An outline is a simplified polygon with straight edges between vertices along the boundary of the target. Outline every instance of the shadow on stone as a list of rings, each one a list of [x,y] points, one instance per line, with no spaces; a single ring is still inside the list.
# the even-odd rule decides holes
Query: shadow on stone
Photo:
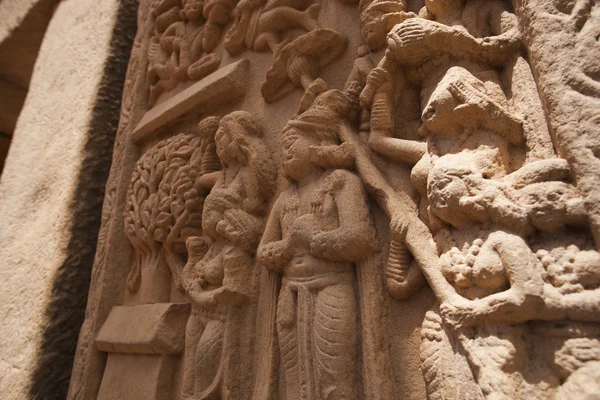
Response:
[[[106,60],[101,81],[87,134],[87,139],[74,202],[71,206],[74,224],[65,262],[57,271],[54,280],[51,296],[46,312],[46,324],[41,345],[39,349],[38,364],[32,377],[30,399],[66,399],[79,332],[84,319],[92,268],[101,220],[101,213],[105,187],[110,168],[114,142],[119,120],[122,92],[129,59],[137,26],[137,0],[124,0],[119,2],[115,26],[110,45],[110,55]]]

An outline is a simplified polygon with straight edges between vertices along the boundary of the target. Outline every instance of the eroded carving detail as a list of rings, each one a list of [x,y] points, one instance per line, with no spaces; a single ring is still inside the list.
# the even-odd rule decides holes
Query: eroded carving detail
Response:
[[[192,312],[186,326],[184,354],[180,362],[182,399],[234,398],[275,399],[399,398],[406,390],[403,374],[412,368],[426,379],[419,393],[432,399],[576,398],[600,391],[600,254],[594,242],[592,160],[597,159],[590,105],[597,96],[597,62],[584,50],[596,46],[596,1],[516,1],[517,16],[507,0],[427,0],[419,13],[417,2],[365,0],[352,11],[364,40],[342,91],[333,89],[318,75],[344,53],[349,39],[327,27],[331,17],[322,1],[164,0],[155,2],[155,33],[149,44],[151,99],[219,68],[219,53],[270,52],[274,58],[260,92],[267,103],[275,102],[298,87],[305,92],[293,118],[285,122],[292,111],[276,103],[263,128],[254,114],[243,111],[202,119],[198,133],[178,134],[149,149],[138,162],[129,191],[125,228],[138,257],[127,282],[135,302],[145,303],[189,300]],[[548,79],[548,59],[541,56],[535,40],[541,9],[553,28],[564,26],[571,38],[581,38],[574,69],[560,67],[565,79]],[[546,94],[568,86],[567,97],[586,105],[580,125],[570,116],[557,132],[547,129],[556,121],[543,110],[565,110],[564,105]],[[212,96],[198,107],[184,99],[186,112],[176,114],[183,120],[192,112],[207,112]],[[157,106],[174,125],[179,123],[166,100]],[[270,155],[278,138],[282,142],[279,165]],[[117,335],[102,345],[105,350],[129,339]],[[247,104],[258,94],[252,92],[242,104],[260,116],[260,109]],[[276,188],[277,165],[289,182]],[[205,90],[230,92],[216,81]],[[398,346],[403,328],[409,352]],[[179,341],[164,354],[179,354]],[[585,139],[564,134],[568,127]],[[121,347],[135,354],[137,344]],[[544,58],[542,66],[535,69],[536,58]],[[351,67],[345,58],[340,70]]]
[[[139,160],[133,173],[129,190],[125,216],[125,231],[135,250],[135,260],[127,281],[127,287],[132,292],[140,292],[140,302],[169,302],[172,279],[178,289],[182,290],[180,275],[185,262],[186,249],[185,244],[187,238],[201,233],[202,225],[202,209],[207,190],[194,184],[199,177],[221,169],[215,153],[214,128],[209,123],[202,121],[199,126],[200,132],[182,133],[165,140],[148,150]]]
[[[595,273],[589,275],[598,254],[584,233],[578,241],[572,233],[573,229],[586,229],[588,222],[581,195],[573,185],[570,167],[565,160],[554,158],[547,129],[519,116],[528,113],[523,97],[506,95],[531,74],[518,57],[520,43],[513,17],[500,2],[428,2],[418,18],[413,18],[391,28],[385,57],[369,77],[361,98],[363,105],[372,111],[369,145],[373,150],[392,159],[413,165],[411,179],[421,198],[420,216],[434,233],[439,257],[437,264],[445,280],[435,271],[428,271],[411,246],[407,218],[395,219],[392,213],[390,257],[409,261],[402,247],[393,246],[395,235],[408,245],[441,303],[440,308],[427,313],[422,328],[422,365],[430,398],[512,398],[561,396],[592,376],[585,365],[597,359],[574,356],[576,367],[565,367],[561,357],[547,355],[553,351],[536,344],[527,321],[556,320],[583,321],[567,333],[555,333],[561,329],[549,329],[548,340],[569,347],[569,341],[582,341],[585,348],[596,344],[592,326],[584,322],[598,319]],[[426,137],[426,146],[394,137],[394,121],[389,117],[398,78],[406,91],[413,85],[420,87],[422,105],[420,135]],[[559,232],[569,237],[566,242],[579,242],[582,247],[562,245],[549,238]],[[491,30],[485,32],[475,25],[486,15],[492,18]],[[575,302],[559,294],[571,291],[579,294]],[[512,73],[502,76],[494,67],[508,67]],[[572,373],[574,382],[559,386]],[[430,253],[429,263],[438,258]],[[586,290],[582,281],[591,282]]]
[[[148,57],[149,63],[147,77],[150,87],[149,104],[153,105],[161,94],[176,87],[180,83],[187,80],[198,80],[212,73],[220,66],[221,56],[212,52],[220,38],[221,26],[229,21],[229,10],[233,7],[232,0],[215,0],[204,3],[199,0],[155,0],[152,15],[155,19],[155,34],[151,39],[148,50]]]
[[[204,204],[202,228],[205,236],[192,236],[187,241],[189,256],[182,278],[185,289],[192,303],[192,314],[187,324],[183,390],[182,398],[206,399],[223,396],[224,375],[228,364],[239,362],[242,355],[236,352],[235,335],[241,335],[242,326],[236,324],[236,314],[244,311],[242,306],[251,302],[255,294],[255,280],[254,255],[264,227],[262,219],[268,201],[274,193],[276,172],[271,156],[262,139],[262,128],[252,115],[243,111],[236,111],[220,119],[216,118],[210,120],[212,124],[219,123],[215,137],[216,151],[224,167],[222,171],[207,175],[198,176],[197,185],[213,187]],[[230,378],[240,380],[243,376],[234,376]],[[229,394],[235,397],[231,390],[229,382]]]
[[[230,54],[238,54],[246,48],[260,52],[270,50],[273,54],[273,63],[267,72],[265,81],[261,88],[261,92],[265,100],[270,103],[287,94],[295,87],[302,87],[305,91],[317,76],[319,71],[341,55],[347,46],[347,39],[333,30],[318,27],[317,20],[320,9],[320,3],[311,4],[305,0],[295,1],[269,1],[264,5],[256,1],[240,1],[234,11],[235,19],[224,40],[224,46]]]
[[[306,109],[301,106],[297,116],[288,122],[282,133],[282,169],[293,186],[279,196],[273,207],[257,257],[262,264],[282,275],[281,288],[277,302],[276,320],[281,367],[284,372],[285,391],[287,399],[322,398],[342,399],[358,397],[360,371],[357,364],[360,358],[357,313],[359,308],[353,283],[356,279],[354,263],[358,269],[373,250],[376,243],[364,189],[359,177],[343,168],[347,163],[347,158],[332,156],[340,144],[339,129],[358,111],[352,101],[342,92],[335,90],[326,90],[311,101],[302,101],[301,104],[313,104]],[[326,88],[321,80],[322,90]]]

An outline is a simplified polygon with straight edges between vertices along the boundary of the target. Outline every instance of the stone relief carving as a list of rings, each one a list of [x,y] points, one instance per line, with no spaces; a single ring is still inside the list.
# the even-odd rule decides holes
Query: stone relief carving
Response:
[[[410,164],[422,153],[412,171],[412,181],[425,203],[420,216],[434,232],[439,257],[438,266],[453,289],[441,284],[437,291],[438,280],[428,280],[441,302],[439,310],[427,312],[422,329],[422,366],[430,399],[457,395],[461,398],[514,398],[558,396],[592,376],[587,371],[574,378],[576,383],[567,382],[556,393],[555,389],[569,374],[555,375],[559,360],[539,362],[544,356],[544,347],[534,348],[526,321],[563,319],[593,321],[597,319],[595,284],[590,284],[585,301],[580,297],[577,305],[557,296],[556,288],[567,281],[550,278],[553,284],[548,284],[548,269],[565,275],[564,264],[557,265],[550,253],[564,254],[566,247],[559,246],[553,250],[540,249],[535,256],[531,246],[546,234],[587,224],[581,195],[571,182],[571,171],[565,160],[554,158],[536,161],[541,155],[518,157],[519,152],[535,152],[532,143],[543,144],[545,140],[532,140],[525,135],[546,135],[525,129],[523,120],[505,108],[512,106],[502,89],[502,80],[492,72],[482,71],[480,64],[498,65],[502,55],[519,49],[509,33],[493,32],[506,38],[486,39],[480,44],[459,30],[443,48],[427,48],[426,37],[433,41],[434,33],[451,36],[444,28],[421,19],[411,19],[391,29],[385,58],[373,72],[362,96],[363,104],[372,106],[372,129],[382,127],[384,131],[368,141],[374,151]],[[409,82],[421,81],[422,123],[419,133],[427,138],[425,148],[384,134],[390,125],[375,118],[388,113],[391,105],[386,91],[394,90],[388,81],[390,74],[398,74],[397,65],[403,66]],[[584,251],[572,245],[570,261],[560,258],[569,271],[586,269],[598,255],[588,241]],[[442,22],[449,16],[460,15],[461,2],[434,4],[427,3],[425,17]],[[465,26],[470,33],[468,17],[490,11],[501,3],[465,2],[463,14]],[[446,60],[432,68],[422,62],[445,51]],[[494,60],[485,55],[490,42],[496,46]],[[587,279],[585,274],[566,273],[572,279]],[[586,317],[565,316],[586,309]],[[585,290],[580,283],[574,283],[577,292]],[[592,339],[578,337],[589,346]],[[452,50],[465,40],[459,52]],[[392,222],[391,230],[402,228]],[[475,44],[467,52],[469,41]],[[419,42],[422,48],[410,47]],[[442,298],[438,293],[451,293]]]
[[[140,292],[140,302],[168,302],[170,297],[170,283],[172,279],[178,289],[182,290],[181,271],[185,264],[186,238],[200,234],[202,226],[202,210],[207,190],[195,183],[197,179],[220,169],[220,164],[215,151],[214,135],[215,131],[210,119],[200,123],[198,132],[182,133],[161,142],[145,153],[138,162],[134,170],[128,195],[125,218],[125,232],[135,250],[135,261],[127,280],[127,286],[130,292]]]
[[[359,329],[356,322],[358,306],[354,286],[356,276],[353,265],[366,260],[376,245],[375,234],[370,218],[365,191],[359,177],[344,168],[344,159],[337,167],[334,160],[325,153],[340,144],[338,131],[349,115],[356,114],[355,105],[339,90],[327,90],[314,99],[311,106],[289,121],[282,133],[282,170],[293,186],[280,195],[274,204],[258,253],[258,260],[264,265],[282,275],[281,287],[277,301],[276,321],[281,368],[284,372],[286,398],[354,398],[358,395],[360,371],[358,367]]]
[[[370,1],[335,7],[352,9],[356,38],[334,26],[323,2],[189,1],[164,0],[153,3],[154,33],[148,40],[150,102],[183,82],[197,80],[218,69],[222,58],[244,54],[251,62],[268,50],[273,58],[260,89],[267,112],[255,110],[256,92],[199,122],[198,131],[173,135],[148,149],[137,161],[127,196],[125,231],[137,255],[126,285],[138,303],[191,303],[176,386],[166,398],[245,398],[264,399],[420,398],[443,399],[575,398],[598,391],[600,356],[600,254],[594,240],[594,224],[589,185],[582,184],[591,174],[554,128],[547,109],[559,110],[540,83],[549,72],[536,65],[535,52],[528,23],[536,18],[538,0],[510,3],[502,0]],[[585,42],[577,49],[580,68],[569,72],[566,85],[594,102],[595,63],[585,50],[595,47],[595,1],[550,2],[560,10],[546,18],[578,26],[574,34]],[[343,59],[343,79],[327,83],[318,75],[336,59]],[[398,326],[412,320],[410,345],[398,345]],[[298,87],[304,92],[295,110],[282,98]],[[414,394],[406,391],[403,374],[417,369]],[[394,315],[398,309],[424,304],[413,316]],[[192,116],[182,113],[181,124],[189,126]],[[253,79],[263,80],[264,71],[254,71]],[[358,44],[354,57],[347,43]]]
[[[299,36],[297,30],[309,32],[317,28],[317,19],[320,8],[320,4],[311,4],[304,0],[298,1],[271,1],[264,3],[257,1],[239,1],[234,11],[235,18],[232,26],[226,34],[224,46],[229,53],[235,54],[241,52],[245,48],[260,52],[268,50],[277,54],[284,46],[293,40],[294,36]]]
[[[182,397],[200,399],[220,397],[224,395],[223,388],[224,363],[236,361],[226,355],[236,347],[232,339],[241,326],[235,326],[234,314],[244,311],[240,306],[251,302],[255,289],[252,284],[255,267],[254,256],[264,227],[262,219],[268,201],[275,191],[276,170],[270,154],[262,139],[262,127],[251,114],[243,111],[235,111],[219,120],[215,118],[209,121],[219,126],[215,136],[216,150],[224,170],[198,177],[198,184],[213,187],[204,204],[202,227],[205,236],[193,236],[188,238],[187,245],[189,257],[182,276],[185,288],[193,306],[186,330],[186,356]],[[231,354],[239,358],[240,354]]]
[[[221,26],[229,21],[229,10],[232,6],[231,0],[202,2],[198,0],[155,0],[152,15],[155,19],[155,33],[150,42],[148,49],[148,71],[147,76],[150,86],[149,101],[151,105],[155,103],[159,96],[166,91],[173,89],[180,83],[187,80],[195,81],[203,78],[216,70],[221,62],[221,56],[213,51],[220,38]]]
[[[233,12],[235,19],[224,40],[224,47],[231,54],[240,53],[245,48],[259,52],[270,50],[273,54],[273,62],[266,75],[266,80],[260,90],[266,102],[270,103],[287,94],[295,87],[300,87],[306,90],[322,69],[342,54],[347,45],[347,39],[333,30],[319,27],[317,20],[321,5],[317,3],[312,4],[305,0],[295,1],[270,1],[263,5],[260,1],[240,1]]]
[[[535,1],[519,2],[515,4],[515,11],[522,22],[524,40],[531,55],[531,61],[540,92],[545,100],[546,114],[551,131],[554,136],[557,152],[569,161],[574,170],[576,183],[583,192],[597,248],[600,238],[600,206],[596,200],[598,196],[598,187],[595,183],[598,179],[599,164],[597,148],[598,129],[597,108],[599,98],[597,88],[599,66],[597,60],[590,59],[591,55],[597,53],[598,43],[598,14],[599,6],[596,1],[581,0],[577,1]]]
[[[318,18],[321,5],[307,1],[272,1],[264,3],[259,1],[213,0],[205,2],[198,0],[156,0],[153,4],[153,12],[155,32],[148,47],[148,58],[149,62],[147,78],[150,85],[149,102],[152,106],[162,94],[175,88],[182,82],[200,80],[213,72],[220,66],[222,55],[215,51],[220,42],[224,27],[228,27],[223,39],[223,48],[234,57],[246,50],[261,52],[269,51],[273,53],[273,63],[267,74],[261,91],[266,102],[272,102],[287,94],[296,86],[306,89],[320,71],[343,53],[347,45],[347,39],[333,30],[319,27]]]

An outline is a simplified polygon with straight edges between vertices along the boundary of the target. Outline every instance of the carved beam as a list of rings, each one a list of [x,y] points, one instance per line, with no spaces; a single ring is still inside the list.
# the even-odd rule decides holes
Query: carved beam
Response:
[[[228,104],[243,97],[245,93],[248,79],[248,70],[249,62],[246,58],[224,67],[182,91],[173,97],[154,107],[145,114],[132,133],[134,142],[146,140],[157,130],[194,109],[201,109],[203,113],[207,113],[222,105]]]

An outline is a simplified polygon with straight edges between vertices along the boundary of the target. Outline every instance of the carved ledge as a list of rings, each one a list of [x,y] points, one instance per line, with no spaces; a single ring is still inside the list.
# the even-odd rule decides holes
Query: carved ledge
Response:
[[[182,352],[184,347],[185,326],[189,315],[190,305],[185,303],[159,303],[134,306],[118,306],[113,308],[97,337],[96,344],[98,350],[110,353],[119,353],[159,355],[178,354]]]
[[[245,58],[222,68],[148,111],[142,118],[132,133],[134,141],[139,142],[147,139],[160,128],[195,108],[202,109],[203,114],[213,111],[219,106],[230,103],[243,97],[245,93],[248,74],[249,61]]]

